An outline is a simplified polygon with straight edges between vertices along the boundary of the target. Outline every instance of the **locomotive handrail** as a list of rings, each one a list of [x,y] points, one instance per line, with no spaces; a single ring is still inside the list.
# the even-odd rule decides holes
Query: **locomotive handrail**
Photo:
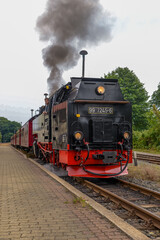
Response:
[[[116,103],[121,104],[126,104],[130,102],[126,101],[110,101],[96,100],[76,100],[73,102],[78,103],[103,103],[114,104],[118,104]]]
[[[47,152],[51,154],[54,152],[52,151],[50,151],[43,148],[40,143],[37,143],[37,144],[40,148],[41,149],[45,152]]]

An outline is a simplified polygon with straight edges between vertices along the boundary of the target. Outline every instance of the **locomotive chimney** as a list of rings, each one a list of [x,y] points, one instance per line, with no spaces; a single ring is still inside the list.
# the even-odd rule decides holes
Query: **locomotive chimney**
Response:
[[[48,97],[48,93],[44,93],[45,99]]]
[[[85,55],[89,54],[88,53],[86,50],[82,50],[80,53],[81,56],[82,54],[82,78],[84,78],[85,72]]]
[[[33,113],[34,109],[31,109],[31,117],[33,117]]]

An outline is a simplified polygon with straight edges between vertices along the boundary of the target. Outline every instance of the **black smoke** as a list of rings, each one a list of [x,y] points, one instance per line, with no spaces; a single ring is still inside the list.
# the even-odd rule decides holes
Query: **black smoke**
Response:
[[[83,48],[88,46],[97,45],[99,42],[104,41],[106,42],[111,40],[111,31],[114,23],[114,19],[109,12],[104,11],[99,1],[100,0],[48,0],[45,12],[38,18],[36,27],[39,32],[40,36],[40,40],[47,41],[49,46],[42,50],[44,65],[47,66],[50,71],[50,75],[48,79],[49,89],[50,93],[57,89],[63,82],[62,75],[64,71],[69,69],[73,67],[77,64],[79,57],[79,51]]]

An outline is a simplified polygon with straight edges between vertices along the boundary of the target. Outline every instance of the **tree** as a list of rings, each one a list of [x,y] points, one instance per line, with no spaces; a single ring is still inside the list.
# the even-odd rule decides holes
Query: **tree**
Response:
[[[150,102],[152,106],[154,103],[159,110],[160,107],[160,82],[158,85],[158,89],[155,91],[153,93],[151,97],[151,98]]]
[[[134,132],[133,143],[134,141],[134,147],[142,149],[153,149],[160,150],[160,112],[156,107],[154,104],[153,106],[147,114],[149,127],[147,128],[149,129],[139,132],[138,131]]]
[[[133,117],[132,115],[133,123],[133,129],[136,130],[142,130],[146,128],[147,124],[147,118],[146,114],[148,111],[148,103],[147,101],[149,97],[147,92],[144,87],[144,84],[140,82],[140,81],[133,71],[129,70],[127,67],[123,68],[118,67],[116,70],[111,72],[106,75],[104,75],[105,78],[118,79],[122,93],[124,97],[124,99],[130,101],[132,104]]]
[[[10,142],[11,136],[13,136],[14,133],[8,132],[10,133],[5,133],[3,136],[3,142]]]
[[[2,142],[8,142],[10,141],[10,137],[21,127],[21,124],[17,122],[13,121],[9,121],[7,118],[1,117],[0,118],[0,132],[2,136]]]

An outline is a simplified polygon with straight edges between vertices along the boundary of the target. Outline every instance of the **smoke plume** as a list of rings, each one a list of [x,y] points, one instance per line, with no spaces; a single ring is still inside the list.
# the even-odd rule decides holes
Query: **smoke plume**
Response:
[[[111,31],[114,23],[114,19],[112,17],[109,12],[104,11],[99,1],[100,0],[48,0],[45,11],[42,15],[38,17],[36,27],[39,32],[40,36],[40,40],[48,42],[48,47],[42,50],[44,65],[47,66],[50,71],[50,75],[48,79],[49,90],[50,94],[58,88],[63,82],[62,77],[63,71],[67,70],[73,67],[77,64],[79,57],[79,51],[83,48],[89,46],[96,45],[102,41],[111,41]]]

